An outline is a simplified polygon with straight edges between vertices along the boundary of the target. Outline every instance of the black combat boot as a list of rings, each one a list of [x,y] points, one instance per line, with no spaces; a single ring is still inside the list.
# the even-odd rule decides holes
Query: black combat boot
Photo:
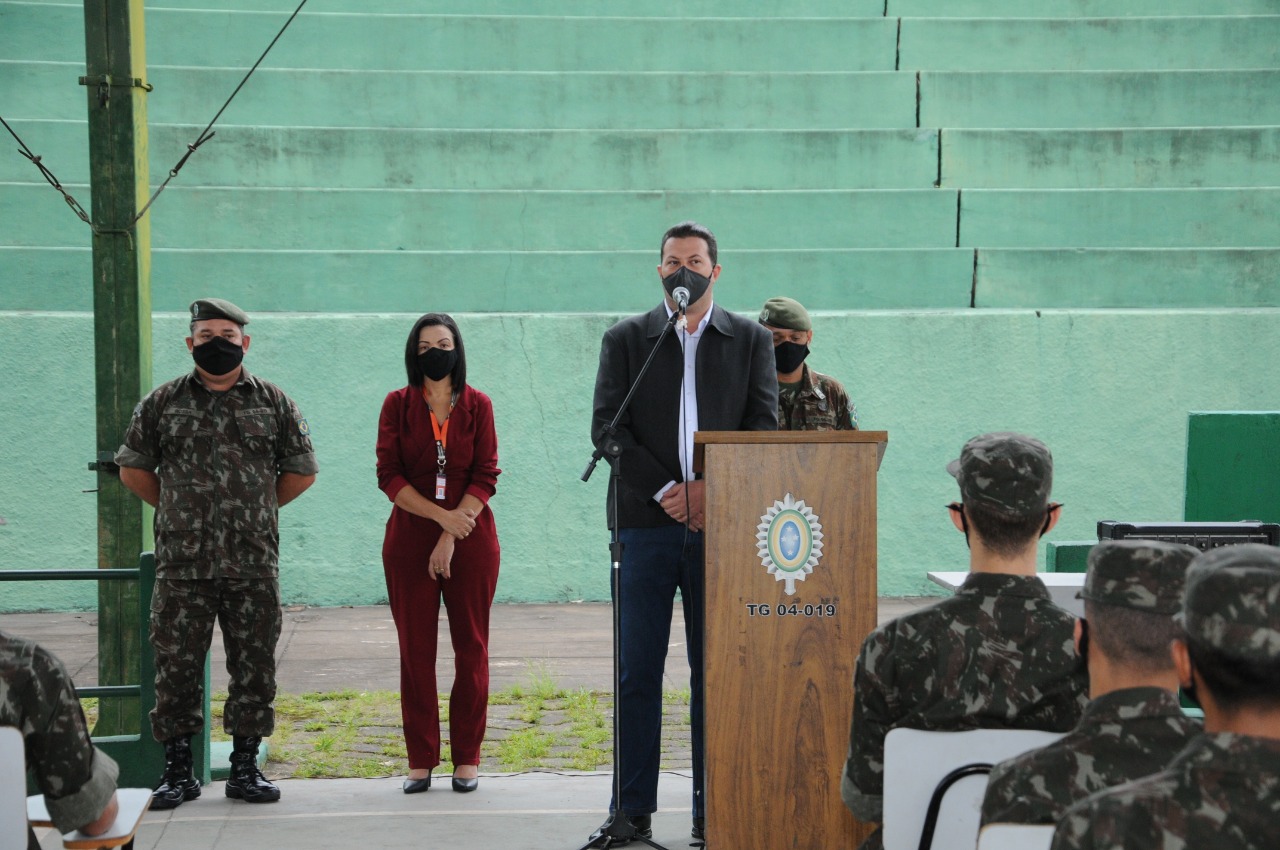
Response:
[[[181,735],[164,742],[166,757],[166,765],[159,785],[153,792],[150,808],[155,811],[175,808],[184,802],[198,798],[201,794],[201,783],[194,775],[190,735]]]
[[[225,785],[225,793],[227,797],[241,799],[251,803],[261,803],[279,801],[280,792],[277,786],[268,781],[257,766],[257,758],[261,737],[233,736],[233,751],[230,757],[230,776]]]

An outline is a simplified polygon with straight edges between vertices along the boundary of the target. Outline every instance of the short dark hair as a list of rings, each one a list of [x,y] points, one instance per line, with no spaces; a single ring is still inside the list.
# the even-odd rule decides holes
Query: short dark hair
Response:
[[[1143,673],[1165,672],[1173,668],[1174,664],[1170,646],[1172,640],[1181,636],[1181,629],[1170,614],[1142,610],[1085,599],[1084,604],[1085,619],[1089,622],[1089,634],[1091,646],[1098,647],[1110,659],[1122,665]]]
[[[1186,644],[1192,664],[1217,702],[1226,710],[1232,711],[1249,704],[1258,704],[1274,709],[1280,709],[1280,656],[1262,660],[1245,660],[1209,646],[1183,633],[1182,638]]]
[[[985,547],[997,554],[1007,557],[1018,555],[1031,543],[1038,539],[1047,517],[1047,510],[1033,513],[1027,517],[1010,518],[997,513],[982,503],[963,502],[964,510],[974,530],[981,539]]]
[[[405,364],[409,386],[421,387],[427,379],[418,363],[418,341],[421,329],[431,326],[443,326],[449,329],[453,337],[454,347],[458,355],[457,361],[451,374],[452,389],[455,393],[461,391],[466,382],[466,360],[464,344],[460,331],[454,319],[446,313],[426,313],[417,320],[409,334],[405,350]]]
[[[717,264],[718,249],[715,236],[708,228],[692,220],[686,220],[668,229],[663,236],[660,245],[660,259],[665,256],[665,246],[667,241],[673,238],[697,237],[702,239],[707,243],[709,259],[712,266]]]

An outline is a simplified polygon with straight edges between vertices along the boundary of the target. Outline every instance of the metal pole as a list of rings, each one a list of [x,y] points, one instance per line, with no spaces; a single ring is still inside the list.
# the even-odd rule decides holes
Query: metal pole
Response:
[[[97,469],[98,567],[106,569],[135,565],[142,549],[149,548],[149,524],[142,502],[122,487],[107,456],[119,446],[135,405],[151,385],[150,220],[132,221],[149,192],[143,0],[85,0],[86,76],[81,79],[87,94],[92,207],[96,414],[96,446],[91,467]],[[130,582],[104,582],[99,585],[99,682],[104,685],[135,684],[140,635],[137,584]],[[137,699],[103,701],[96,733],[103,735],[139,732]]]

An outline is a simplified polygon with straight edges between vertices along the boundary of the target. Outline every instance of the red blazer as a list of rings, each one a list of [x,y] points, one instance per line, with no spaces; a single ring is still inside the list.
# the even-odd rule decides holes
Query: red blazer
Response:
[[[484,393],[465,385],[450,416],[446,452],[446,498],[439,504],[448,509],[456,508],[465,494],[473,495],[485,504],[472,534],[456,543],[455,558],[497,551],[496,528],[487,501],[495,493],[498,474],[496,434],[491,400]],[[407,387],[388,393],[382,408],[376,446],[378,485],[392,502],[404,486],[411,485],[429,499],[434,495],[437,466],[435,439],[428,408],[419,387]],[[396,506],[388,520],[383,552],[385,558],[420,560],[426,562],[442,531],[438,523],[410,513]]]

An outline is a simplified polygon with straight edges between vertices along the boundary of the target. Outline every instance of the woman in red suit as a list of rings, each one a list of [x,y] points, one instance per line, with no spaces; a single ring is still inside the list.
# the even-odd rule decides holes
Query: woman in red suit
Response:
[[[499,571],[499,546],[493,516],[487,505],[499,474],[493,412],[489,397],[466,384],[465,350],[458,326],[447,314],[427,313],[416,322],[407,340],[405,357],[408,385],[387,395],[381,412],[376,452],[379,486],[394,504],[386,529],[383,550],[384,570],[400,647],[402,713],[410,770],[402,789],[408,794],[429,789],[432,769],[440,763],[440,726],[435,668],[440,604],[443,598],[455,655],[455,677],[450,699],[449,720],[454,791],[467,792],[477,788],[480,751],[487,720],[489,617]]]

